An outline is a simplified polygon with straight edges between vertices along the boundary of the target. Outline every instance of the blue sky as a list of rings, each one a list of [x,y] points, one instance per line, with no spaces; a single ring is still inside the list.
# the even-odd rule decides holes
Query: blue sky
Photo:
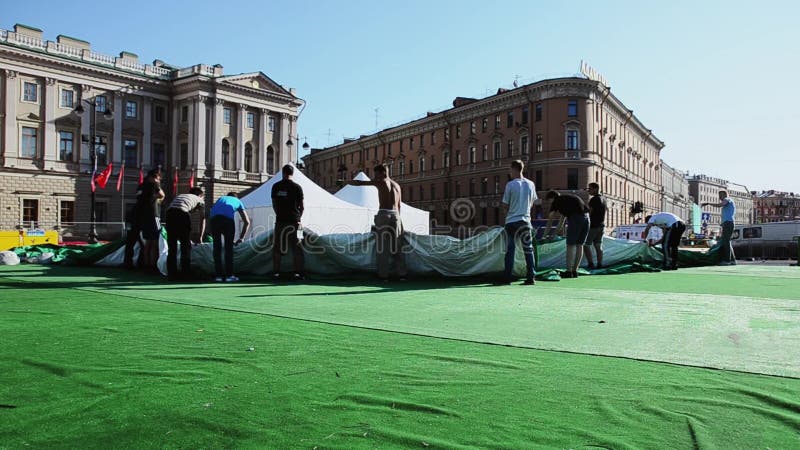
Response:
[[[692,1],[648,2],[622,1],[423,1],[214,1],[102,1],[42,2],[33,8],[29,2],[1,0],[0,27],[10,29],[17,21],[44,29],[47,40],[61,33],[88,40],[96,51],[113,54],[127,49],[148,63],[157,58],[178,65],[222,63],[227,74],[262,71],[285,87],[294,87],[307,104],[300,118],[300,137],[306,136],[313,147],[333,145],[345,138],[371,133],[380,129],[448,108],[455,96],[481,97],[519,78],[522,83],[577,73],[583,58],[606,77],[613,91],[666,145],[661,157],[675,168],[724,178],[757,189],[800,191],[800,145],[793,130],[800,128],[800,91],[793,84],[800,71],[800,6],[795,2]]]

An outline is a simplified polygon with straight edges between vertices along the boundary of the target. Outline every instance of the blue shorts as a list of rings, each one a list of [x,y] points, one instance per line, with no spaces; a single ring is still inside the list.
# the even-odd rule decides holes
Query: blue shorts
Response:
[[[590,223],[588,213],[586,214],[569,216],[567,219],[567,235],[566,237],[567,245],[584,245],[589,231]]]

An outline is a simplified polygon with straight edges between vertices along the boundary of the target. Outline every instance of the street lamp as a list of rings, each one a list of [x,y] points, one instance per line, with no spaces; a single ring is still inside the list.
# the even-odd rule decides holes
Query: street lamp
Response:
[[[287,140],[285,144],[289,147],[291,152],[291,148],[294,144],[294,142],[292,141],[293,136],[296,141],[299,141],[299,136],[294,136],[290,135],[288,140]],[[310,145],[308,144],[307,139],[308,138],[304,137],[304,143],[301,148],[305,151],[307,151],[310,149]],[[300,157],[298,153],[298,161],[296,165],[297,165],[299,169],[302,164],[300,161]]]
[[[92,177],[94,177],[97,170],[96,133],[97,109],[95,96],[91,100],[83,98],[74,111],[78,116],[82,117],[85,112],[83,105],[85,102],[92,110],[92,114],[89,116],[90,120],[90,156],[92,168]],[[96,199],[94,188],[91,192],[90,227],[88,235],[88,243],[98,243],[98,237],[96,227]],[[104,118],[108,119],[112,119],[112,113],[107,107],[103,112]]]

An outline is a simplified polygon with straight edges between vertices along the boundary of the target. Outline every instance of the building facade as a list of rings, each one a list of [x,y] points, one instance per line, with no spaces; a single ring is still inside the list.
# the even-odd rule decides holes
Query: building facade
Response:
[[[689,225],[691,225],[692,216],[691,212],[692,208],[693,200],[689,193],[689,183],[685,173],[671,167],[662,160],[660,165],[662,170],[662,190],[661,194],[662,206],[662,211],[673,213],[684,220]]]
[[[752,223],[753,217],[753,198],[751,192],[743,185],[722,179],[699,174],[689,177],[689,193],[696,201],[699,206],[705,203],[719,203],[719,191],[724,190],[728,192],[729,198],[733,199],[736,206],[735,223],[740,224]],[[702,207],[702,211],[710,216],[704,225],[708,228],[706,232],[717,236],[721,231],[721,208],[708,206]]]
[[[753,223],[764,223],[785,221],[800,220],[800,195],[790,192],[785,192],[771,190],[754,193],[754,219]]]
[[[42,30],[17,24],[13,31],[0,29],[0,213],[0,229],[42,228],[59,230],[68,237],[86,236],[90,219],[90,179],[95,159],[99,171],[113,164],[113,179],[105,189],[97,189],[95,201],[99,235],[105,239],[119,235],[125,210],[132,206],[140,170],[162,167],[164,192],[186,192],[191,176],[207,192],[207,202],[229,191],[244,191],[267,180],[283,164],[297,160],[296,123],[302,100],[260,72],[224,76],[222,66],[200,64],[182,69],[157,60],[152,65],[141,63],[136,55],[125,51],[114,57],[94,52],[88,42],[60,35],[55,42],[44,40]],[[120,192],[115,185],[123,162],[125,169]]]
[[[497,94],[483,99],[455,98],[453,108],[437,113],[429,113],[423,118],[370,135],[348,140],[337,146],[312,151],[304,160],[307,175],[332,193],[341,186],[341,182],[363,170],[368,176],[374,165],[386,162],[393,178],[402,186],[404,201],[416,207],[430,211],[433,226],[466,227],[468,235],[481,227],[504,224],[500,203],[512,160],[521,159],[526,163],[525,175],[535,183],[540,197],[550,190],[573,193],[586,197],[585,188],[589,182],[597,182],[608,199],[607,228],[631,222],[630,208],[636,202],[642,202],[645,213],[661,210],[661,180],[660,153],[664,145],[602,82],[576,77],[545,80],[509,90],[499,90]]]

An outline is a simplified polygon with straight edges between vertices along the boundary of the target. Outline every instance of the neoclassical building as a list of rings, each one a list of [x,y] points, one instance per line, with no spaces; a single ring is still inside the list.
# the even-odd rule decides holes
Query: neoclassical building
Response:
[[[692,225],[692,207],[694,200],[689,193],[689,182],[685,173],[670,166],[662,160],[661,162],[662,172],[662,211],[669,212],[681,217],[688,225]]]
[[[141,63],[135,54],[123,51],[117,57],[96,53],[88,42],[62,35],[54,41],[45,40],[41,30],[18,24],[12,30],[0,30],[0,229],[36,228],[57,229],[67,236],[85,236],[90,216],[90,179],[94,150],[99,171],[113,163],[112,183],[96,192],[96,215],[100,237],[119,236],[124,213],[132,204],[139,171],[161,166],[164,176],[162,183],[169,198],[174,191],[185,192],[193,173],[197,184],[206,189],[208,202],[229,191],[244,191],[265,181],[285,163],[297,161],[296,120],[303,101],[261,72],[225,76],[222,66],[201,64],[182,68],[157,60],[150,64]],[[120,191],[116,190],[117,175],[124,162],[125,171]],[[177,173],[178,186],[172,186]]]
[[[404,201],[416,207],[428,210],[435,225],[459,226],[472,228],[502,224],[504,220],[500,206],[503,190],[509,176],[509,163],[516,158],[526,162],[526,176],[535,182],[540,196],[552,189],[586,196],[584,190],[589,182],[597,182],[608,199],[607,229],[633,221],[629,211],[636,202],[641,202],[645,213],[661,210],[661,151],[664,145],[610,90],[603,81],[577,77],[544,80],[509,90],[501,89],[494,95],[482,99],[456,98],[451,109],[436,113],[429,113],[423,118],[328,148],[314,150],[304,158],[307,174],[316,182],[330,191],[338,190],[342,181],[363,170],[368,176],[374,165],[381,162],[388,164],[393,178],[402,185]]]

